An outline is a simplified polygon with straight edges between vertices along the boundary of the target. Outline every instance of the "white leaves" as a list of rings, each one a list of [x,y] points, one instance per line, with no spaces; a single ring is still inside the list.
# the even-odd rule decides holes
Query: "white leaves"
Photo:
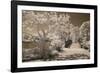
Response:
[[[83,48],[90,49],[90,22],[88,21],[85,22],[84,21],[80,28],[80,44],[81,44]]]
[[[23,34],[30,34],[34,36],[34,32],[35,33],[39,34],[36,32],[41,32],[45,31],[49,33],[49,32],[53,32],[51,33],[56,32],[61,32],[61,31],[65,32],[67,30],[68,33],[67,27],[68,29],[69,24],[70,25],[69,21],[70,17],[67,13],[53,12],[49,12],[35,11],[28,10],[24,10],[22,11],[23,15],[22,13],[23,17],[22,16],[23,23],[22,21],[23,26],[22,24],[23,30]]]
[[[90,22],[88,21],[85,22],[84,21],[80,28],[80,37],[87,41],[91,40],[90,39]]]
[[[55,43],[59,44],[58,43],[58,41],[61,45],[62,42],[69,40],[68,39],[72,40],[73,44],[74,43],[79,41],[79,38],[81,38],[82,42],[86,42],[88,38],[88,42],[90,38],[89,39],[90,35],[90,27],[89,23],[90,25],[89,21],[83,22],[84,23],[80,26],[82,27],[76,26],[74,26],[71,22],[70,17],[71,19],[70,14],[63,12],[56,12],[36,11],[23,10],[22,13],[23,11],[23,23],[22,21],[23,26],[22,24],[23,30],[23,36],[27,35],[26,37],[34,36],[38,36],[40,38],[49,38],[50,40],[54,40],[50,42]],[[32,39],[31,37],[30,41]]]

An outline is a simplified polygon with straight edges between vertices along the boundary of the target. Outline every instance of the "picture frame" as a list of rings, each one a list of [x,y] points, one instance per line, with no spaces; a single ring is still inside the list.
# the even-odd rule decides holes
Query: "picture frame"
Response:
[[[19,72],[32,71],[36,71],[53,70],[67,69],[84,68],[97,67],[97,6],[95,5],[89,5],[73,4],[57,3],[41,2],[25,1],[11,1],[11,72]],[[62,15],[64,11],[66,15],[66,13],[67,11],[70,15],[70,11],[72,14],[77,13],[83,13],[83,18],[85,15],[85,14],[89,13],[90,25],[89,24],[90,30],[90,37],[92,41],[90,41],[90,50],[89,51],[93,50],[91,54],[90,52],[90,58],[88,60],[90,61],[87,61],[83,60],[79,62],[77,61],[74,62],[74,59],[72,62],[71,60],[67,61],[68,60],[62,61],[54,61],[57,63],[47,61],[45,62],[46,61],[40,62],[32,62],[31,65],[26,62],[27,63],[22,63],[24,62],[23,57],[23,49],[22,51],[23,46],[21,45],[23,45],[22,41],[23,43],[23,39],[22,37],[24,33],[23,34],[23,29],[27,29],[25,28],[23,27],[24,19],[24,13],[27,14],[33,13],[34,15],[34,13],[38,14],[44,11],[45,13],[42,14],[48,13],[50,14],[50,10],[53,15],[58,12],[59,16],[60,14]],[[28,14],[27,16],[25,15],[26,16],[26,20],[30,20],[30,18],[31,14],[28,19]],[[42,18],[39,17],[41,20],[43,17]],[[32,24],[36,24],[34,23],[36,22],[32,23]],[[33,21],[35,19],[32,19],[32,20]],[[31,28],[30,26],[29,31]],[[54,11],[53,14],[52,11],[53,11]],[[74,20],[76,18],[75,16]],[[25,31],[27,32],[29,30]],[[92,45],[93,48],[91,48]],[[61,18],[60,21],[61,23]],[[50,15],[48,15],[50,16],[52,16]],[[32,17],[34,18],[36,17]],[[86,19],[85,17],[84,19]],[[53,20],[55,20],[54,18]],[[49,21],[48,19],[47,21]],[[91,32],[92,30],[92,34]],[[46,43],[45,45],[47,45]],[[60,12],[62,13],[59,13]],[[44,18],[45,20],[45,17]],[[78,17],[77,18],[78,20]],[[42,29],[42,26],[41,27]],[[24,64],[26,65],[23,65]]]

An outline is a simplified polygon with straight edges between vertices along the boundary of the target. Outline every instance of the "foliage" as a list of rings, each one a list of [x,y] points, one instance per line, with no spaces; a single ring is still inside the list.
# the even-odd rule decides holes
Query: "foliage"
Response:
[[[64,12],[55,12],[51,11],[53,12],[47,11],[35,11],[27,10],[23,10],[22,13],[22,29],[23,27],[22,31],[23,35],[22,33],[23,39],[21,40],[28,42],[26,41],[30,41],[34,43],[35,43],[36,46],[33,49],[35,50],[31,53],[33,53],[33,55],[40,59],[45,60],[49,60],[53,59],[57,56],[59,52],[61,52],[64,47],[65,49],[65,46],[69,46],[68,49],[72,43],[77,43],[79,40],[84,49],[86,46],[86,48],[89,47],[89,43],[88,45],[85,44],[90,42],[88,42],[90,39],[90,30],[89,23],[90,25],[89,21],[83,23],[79,29],[79,26],[74,26],[71,22],[70,15],[68,13]],[[69,41],[70,39],[70,43]]]
[[[80,28],[80,42],[82,47],[86,49],[89,49],[90,47],[90,41],[89,43],[90,39],[90,22],[88,21],[85,22],[84,21]]]

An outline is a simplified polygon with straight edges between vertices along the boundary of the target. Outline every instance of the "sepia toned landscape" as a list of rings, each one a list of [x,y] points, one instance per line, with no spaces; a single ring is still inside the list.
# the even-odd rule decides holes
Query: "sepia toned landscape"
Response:
[[[75,60],[90,59],[90,25],[90,14],[86,13],[63,12],[47,11],[42,11],[26,10],[22,10],[22,62],[39,61],[50,61],[69,60]]]

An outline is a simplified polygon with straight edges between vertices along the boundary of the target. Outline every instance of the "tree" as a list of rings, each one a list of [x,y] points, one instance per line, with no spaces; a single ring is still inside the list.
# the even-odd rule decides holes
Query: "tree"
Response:
[[[37,36],[38,37],[38,41],[36,41],[37,45],[37,48],[38,46],[40,52],[39,53],[43,59],[47,59],[49,57],[48,54],[51,54],[52,51],[50,51],[58,48],[59,46],[60,50],[63,46],[64,48],[65,40],[67,40],[67,37],[68,39],[71,31],[70,30],[72,26],[71,21],[70,23],[70,18],[69,14],[68,14],[64,12],[49,12],[35,11],[31,11],[23,10],[23,20],[22,18],[23,22],[22,24],[23,30],[23,39],[24,37],[23,41],[26,39],[25,37],[27,37],[28,40],[29,38],[31,39],[29,40],[32,41],[34,36]],[[30,37],[31,37],[33,38],[31,38]],[[52,49],[51,48],[52,46]]]
[[[90,39],[90,21],[87,21],[83,22],[83,23],[80,28],[80,42],[82,47],[86,49],[90,49],[90,41],[89,43]]]

